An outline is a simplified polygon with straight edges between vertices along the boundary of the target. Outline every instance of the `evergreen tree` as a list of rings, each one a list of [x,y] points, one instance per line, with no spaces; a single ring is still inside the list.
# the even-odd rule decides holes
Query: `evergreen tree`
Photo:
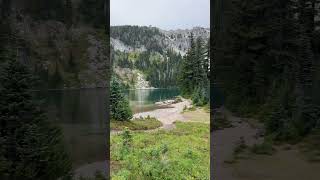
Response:
[[[207,104],[209,101],[209,81],[208,77],[209,71],[208,61],[209,61],[207,53],[208,53],[208,46],[204,44],[203,40],[199,36],[195,43],[193,35],[192,33],[190,36],[190,48],[187,53],[182,62],[181,69],[179,76],[179,86],[181,90],[183,95],[191,98],[194,104],[201,106]]]
[[[111,119],[118,121],[129,121],[132,117],[132,112],[129,106],[129,102],[124,95],[123,92],[124,89],[120,83],[116,78],[114,78],[111,80],[110,97],[110,107]]]
[[[193,76],[194,71],[193,71],[195,55],[195,46],[194,37],[192,33],[191,32],[190,39],[190,48],[187,52],[183,59],[179,78],[179,85],[183,95],[187,96],[192,94],[193,90],[194,90],[193,86],[194,81]]]
[[[0,138],[2,142],[0,150],[1,152],[0,158],[4,163],[0,169],[0,175],[1,179],[50,179],[54,180],[60,178],[69,176],[71,169],[71,163],[63,143],[63,138],[61,130],[50,123],[46,118],[45,114],[33,100],[31,92],[31,84],[34,80],[31,74],[21,62],[17,61],[13,54],[11,58],[1,71],[0,80]]]

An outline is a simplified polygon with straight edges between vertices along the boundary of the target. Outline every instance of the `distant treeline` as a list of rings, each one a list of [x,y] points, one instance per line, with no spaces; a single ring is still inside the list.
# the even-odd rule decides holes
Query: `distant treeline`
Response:
[[[156,52],[163,53],[164,49],[165,49],[163,39],[164,41],[164,34],[160,32],[158,28],[152,27],[129,26],[128,26],[112,26],[111,28],[111,32],[110,37],[115,39],[119,39],[121,41],[125,44],[132,47],[137,48],[144,46],[147,50]]]
[[[151,86],[154,87],[164,88],[173,87],[177,87],[177,78],[182,59],[181,55],[172,50],[168,50],[161,54],[157,52],[147,50],[141,53],[135,52],[130,53],[115,51],[114,56],[114,65],[123,68],[136,69],[141,71],[145,76],[147,81],[149,81]]]

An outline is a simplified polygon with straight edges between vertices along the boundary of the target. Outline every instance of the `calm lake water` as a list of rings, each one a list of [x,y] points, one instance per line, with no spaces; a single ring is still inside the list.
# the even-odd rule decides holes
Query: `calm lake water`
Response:
[[[65,138],[67,147],[71,154],[74,168],[76,168],[96,162],[105,161],[106,146],[105,131],[107,121],[106,114],[106,89],[102,88],[98,89],[88,89],[66,90],[57,90],[41,92],[35,92],[36,99],[42,99],[47,111],[48,118],[63,128]],[[135,113],[144,111],[148,111],[156,108],[154,104],[155,102],[174,98],[175,96],[179,95],[179,91],[176,89],[152,89],[144,90],[129,90],[125,92],[127,98],[129,98],[130,106]]]
[[[126,94],[129,99],[130,106],[134,113],[149,111],[158,108],[155,106],[155,102],[171,99],[172,99],[179,95],[179,93],[178,89],[134,89],[126,91]]]

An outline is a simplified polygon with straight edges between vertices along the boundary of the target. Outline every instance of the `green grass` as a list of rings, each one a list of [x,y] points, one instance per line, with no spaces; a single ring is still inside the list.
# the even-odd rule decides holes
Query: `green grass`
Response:
[[[110,124],[111,128],[111,130],[123,130],[127,127],[130,130],[148,130],[155,129],[162,126],[162,123],[155,118],[147,117],[145,118],[141,118],[135,119],[131,121],[116,121],[112,120]]]
[[[210,169],[209,161],[210,157],[209,136],[210,136],[208,123],[185,122],[176,122],[176,128],[170,131],[161,130],[151,133],[135,133],[127,131],[120,135],[111,135],[111,162],[113,162],[111,168],[111,175],[113,180],[128,179],[157,179],[161,180],[178,179],[199,179],[204,180],[209,179]]]

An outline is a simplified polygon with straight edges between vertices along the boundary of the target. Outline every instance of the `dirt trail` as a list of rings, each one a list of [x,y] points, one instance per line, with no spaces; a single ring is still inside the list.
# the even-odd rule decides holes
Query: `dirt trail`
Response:
[[[244,137],[246,145],[252,145],[255,143],[260,143],[263,138],[257,139],[256,136],[259,130],[250,126],[248,123],[240,118],[234,116],[228,111],[222,108],[222,111],[232,123],[234,127],[213,132],[214,142],[213,156],[214,158],[214,179],[218,180],[282,180],[286,179],[295,180],[305,179],[312,180],[318,180],[320,176],[320,163],[311,163],[307,161],[303,154],[301,154],[298,147],[292,146],[289,150],[281,146],[276,146],[277,152],[271,156],[259,155],[253,155],[247,159],[242,159],[234,164],[228,164],[223,162],[226,160],[231,160],[236,143],[240,137]]]
[[[255,143],[257,139],[253,137],[257,134],[257,129],[252,128],[248,123],[243,122],[240,118],[233,116],[230,112],[225,109],[221,109],[221,110],[231,122],[234,127],[216,131],[213,132],[214,146],[213,152],[214,162],[214,180],[234,180],[232,172],[232,168],[228,165],[223,162],[232,158],[232,154],[236,144],[239,141],[240,137],[243,137],[247,145],[251,145]]]

